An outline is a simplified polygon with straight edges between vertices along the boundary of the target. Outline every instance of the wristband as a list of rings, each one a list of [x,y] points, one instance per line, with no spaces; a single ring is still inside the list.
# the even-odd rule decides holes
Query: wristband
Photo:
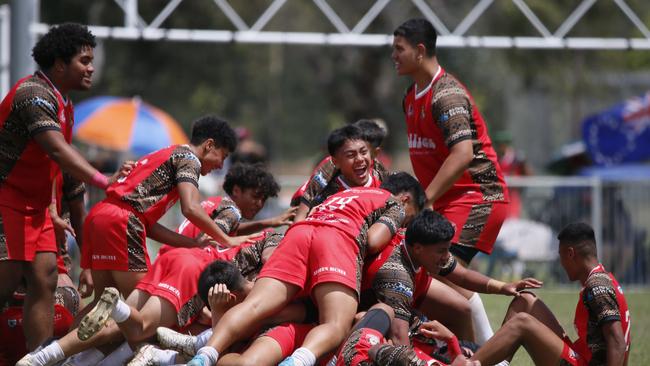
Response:
[[[108,178],[100,172],[98,170],[93,176],[91,179],[90,184],[105,190],[108,186],[109,185]]]
[[[456,336],[454,336],[449,340],[447,341],[448,349],[450,355],[450,359],[453,360],[457,357],[463,354],[460,347],[459,342]]]
[[[506,284],[506,283],[493,279],[489,279],[486,285],[486,293],[500,293],[503,288]]]

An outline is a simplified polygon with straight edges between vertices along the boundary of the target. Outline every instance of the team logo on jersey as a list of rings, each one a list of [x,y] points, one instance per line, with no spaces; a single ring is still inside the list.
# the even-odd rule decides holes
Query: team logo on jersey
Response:
[[[421,109],[420,114],[420,118],[423,119],[425,118],[425,106],[422,106]]]
[[[366,337],[369,344],[372,346],[376,345],[380,343],[380,339],[376,335],[368,334]]]
[[[407,110],[407,116],[410,117],[413,115],[413,106],[410,104],[409,103]]]

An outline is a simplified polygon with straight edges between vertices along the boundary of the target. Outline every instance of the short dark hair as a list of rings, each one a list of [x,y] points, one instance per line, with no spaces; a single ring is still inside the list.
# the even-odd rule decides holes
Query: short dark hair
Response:
[[[368,119],[362,119],[353,123],[357,126],[362,130],[364,136],[364,140],[370,144],[372,148],[376,148],[381,146],[388,132],[383,128],[376,122],[372,120]]]
[[[331,132],[328,138],[327,145],[328,143],[328,151],[331,156],[334,156],[343,145],[349,140],[361,140],[365,141],[363,132],[360,127],[350,124],[343,127],[337,129]]]
[[[413,245],[416,243],[423,245],[430,245],[450,241],[454,237],[455,231],[451,223],[442,215],[430,209],[425,209],[418,214],[411,222],[407,228],[405,236],[405,241],[407,245]]]
[[[244,287],[244,278],[237,267],[233,264],[229,262],[220,260],[216,260],[208,265],[200,274],[197,288],[199,296],[206,306],[209,308],[208,293],[210,288],[214,287],[217,284],[225,284],[230,292],[241,291]]]
[[[559,241],[559,245],[566,246],[571,246],[575,248],[580,255],[588,257],[589,256],[597,256],[596,242],[594,230],[590,225],[582,222],[575,222],[567,225],[560,231],[557,237]]]
[[[276,197],[280,189],[278,184],[271,173],[265,170],[261,164],[247,164],[237,163],[230,168],[224,180],[223,187],[224,191],[230,195],[232,193],[234,186],[238,186],[241,189],[253,189],[257,192],[262,194],[265,198]]]
[[[72,58],[81,51],[82,48],[88,46],[94,48],[96,45],[95,36],[89,31],[87,27],[76,23],[65,23],[57,26],[53,26],[42,38],[40,38],[32,50],[32,57],[42,70],[48,71],[54,64],[56,59],[61,59],[68,65]]]
[[[223,147],[227,149],[231,152],[235,151],[238,142],[237,139],[236,133],[228,123],[218,117],[212,115],[208,115],[199,118],[193,122],[191,138],[190,140],[193,145],[198,146],[206,140],[210,138],[213,139],[217,147]]]
[[[399,36],[404,38],[414,47],[422,43],[426,48],[426,54],[431,57],[435,55],[436,49],[437,34],[433,25],[427,20],[423,18],[414,18],[406,21],[396,28],[392,35]]]
[[[380,187],[390,192],[395,195],[405,192],[410,193],[414,200],[419,210],[423,208],[426,202],[426,195],[420,183],[411,175],[405,172],[398,172],[391,174],[385,178]]]

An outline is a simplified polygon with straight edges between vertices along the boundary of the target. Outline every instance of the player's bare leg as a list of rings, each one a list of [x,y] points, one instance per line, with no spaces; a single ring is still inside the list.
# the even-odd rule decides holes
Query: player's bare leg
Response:
[[[474,334],[472,326],[472,318],[470,305],[466,298],[449,286],[433,277],[425,298],[422,302],[418,309],[430,319],[434,319],[439,321],[452,331],[459,339],[468,340],[474,340]]]
[[[172,327],[176,323],[177,317],[176,310],[173,305],[166,300],[157,296],[150,296],[144,305],[138,310],[132,307],[129,317],[123,322],[117,324],[120,330],[130,344],[134,346],[155,336],[156,330],[159,326],[166,327]]]
[[[526,313],[517,313],[502,326],[493,337],[480,348],[473,356],[470,360],[478,360],[484,365],[491,365],[496,364],[504,360],[511,360],[518,348],[523,346],[531,357],[535,365],[542,366],[555,366],[559,364],[564,346],[563,340],[559,337],[549,328],[531,315]]]
[[[218,356],[217,352],[222,352],[236,341],[253,334],[257,329],[264,318],[272,315],[286,306],[299,290],[299,287],[276,279],[264,277],[257,280],[251,292],[242,303],[235,306],[226,312],[214,328],[213,334],[206,344],[188,364],[193,365],[213,364]]]
[[[35,349],[52,336],[53,332],[54,302],[54,294],[56,289],[57,279],[56,255],[52,252],[37,252],[32,263],[26,266],[24,272],[26,283],[26,295],[23,306],[24,314],[23,327],[27,344],[27,348],[31,351]]]
[[[563,329],[554,315],[541,299],[531,292],[522,292],[519,296],[514,298],[511,302],[507,311],[503,322],[504,324],[518,313],[528,313],[541,322],[554,332],[558,337],[562,338],[565,334]]]
[[[265,366],[272,366],[276,365],[282,361],[282,350],[280,346],[272,337],[263,336],[258,338],[257,338],[245,352],[241,354],[231,353],[225,355],[218,361],[217,366],[246,366],[250,365]]]
[[[332,282],[327,282],[316,286],[312,292],[319,309],[319,325],[310,331],[303,342],[303,347],[307,348],[313,352],[317,358],[333,350],[344,340],[352,325],[358,304],[356,292],[347,286]]]

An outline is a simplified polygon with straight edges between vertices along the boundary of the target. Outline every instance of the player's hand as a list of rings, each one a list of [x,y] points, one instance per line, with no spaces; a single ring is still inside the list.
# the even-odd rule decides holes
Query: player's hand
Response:
[[[527,289],[531,289],[538,288],[542,287],[543,282],[534,278],[526,278],[519,281],[511,282],[513,283],[508,283],[503,287],[502,292],[503,294],[513,296],[519,296],[519,291]]]
[[[195,246],[201,248],[208,246],[218,247],[220,246],[218,242],[217,242],[208,235],[206,234],[202,234],[197,236],[194,240],[195,242]]]
[[[447,341],[453,338],[454,334],[447,328],[439,322],[434,320],[422,324],[419,329],[419,333],[427,337],[443,341]]]
[[[208,296],[208,301],[211,309],[213,313],[216,311],[222,313],[229,308],[230,308],[236,299],[236,296],[229,291],[228,287],[224,284],[216,284],[209,289]]]
[[[51,218],[55,235],[57,245],[61,245],[66,243],[66,232],[68,232],[74,237],[76,237],[76,234],[73,228],[69,223],[58,216],[52,216]]]
[[[227,247],[236,247],[246,243],[253,243],[255,242],[254,238],[256,238],[260,236],[261,232],[260,232],[252,234],[240,236],[232,237],[230,239],[228,243],[227,242]]]
[[[295,216],[298,209],[298,207],[289,207],[289,208],[282,213],[282,214],[275,217],[271,219],[271,225],[272,227],[276,227],[286,225],[291,225],[293,222]]]
[[[82,269],[82,270],[79,276],[79,284],[78,289],[79,293],[82,298],[86,298],[93,294],[94,288],[94,284],[90,269]]]
[[[116,173],[115,173],[108,179],[109,185],[113,183],[119,179],[128,176],[136,164],[136,162],[129,160],[123,162],[121,166]]]
[[[450,366],[481,366],[481,365],[480,361],[476,360],[475,361],[469,360],[462,356],[457,356],[454,360]]]

